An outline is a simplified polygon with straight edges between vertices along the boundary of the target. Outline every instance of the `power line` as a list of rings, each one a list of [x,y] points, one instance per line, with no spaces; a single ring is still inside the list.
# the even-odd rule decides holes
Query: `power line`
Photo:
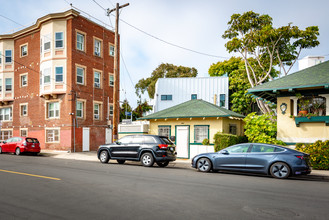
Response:
[[[23,27],[25,27],[25,26],[7,17],[3,15],[0,15],[0,17],[2,17],[10,21]]]
[[[128,76],[130,80],[130,83],[131,81],[133,88],[134,86],[134,84],[131,78],[130,74],[128,70],[125,62],[121,51],[121,57],[125,68],[128,74]]]
[[[178,45],[167,41],[157,37],[144,31],[139,28],[136,27],[121,19],[118,19],[121,21],[131,27],[155,39],[172,46],[175,47],[191,52],[206,56],[218,58],[225,59],[229,59],[229,57],[219,56],[205,53],[194,50],[181,46]],[[100,4],[95,1],[97,0],[93,0],[96,4],[104,10],[106,11],[106,9],[100,5]],[[78,10],[83,11],[73,6],[71,6]],[[92,17],[95,19],[97,19],[93,17],[93,16],[90,17]],[[112,16],[114,16],[113,14]],[[88,15],[90,16],[89,14]]]
[[[99,4],[96,0],[91,0],[104,10],[106,11],[106,9]]]

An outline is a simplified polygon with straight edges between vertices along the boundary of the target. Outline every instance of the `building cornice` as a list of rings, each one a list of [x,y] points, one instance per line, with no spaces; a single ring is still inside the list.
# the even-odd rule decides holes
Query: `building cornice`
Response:
[[[42,24],[47,22],[51,20],[60,19],[68,19],[79,16],[80,13],[77,11],[73,9],[70,9],[70,10],[63,12],[59,13],[55,13],[49,14],[38,19],[37,20],[35,24],[16,32],[11,34],[1,35],[0,36],[0,40],[7,40],[14,39],[21,36],[32,32],[33,33],[39,30]]]

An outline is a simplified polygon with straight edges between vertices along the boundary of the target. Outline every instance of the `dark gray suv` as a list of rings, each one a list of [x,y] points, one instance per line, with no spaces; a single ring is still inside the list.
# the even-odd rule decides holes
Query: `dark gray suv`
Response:
[[[108,163],[109,159],[117,160],[118,164],[123,164],[126,160],[135,161],[140,161],[143,166],[152,167],[155,161],[159,167],[166,167],[170,161],[175,161],[176,159],[175,145],[167,138],[169,137],[154,135],[128,135],[111,144],[103,145],[99,146],[97,153],[98,159],[103,163]]]

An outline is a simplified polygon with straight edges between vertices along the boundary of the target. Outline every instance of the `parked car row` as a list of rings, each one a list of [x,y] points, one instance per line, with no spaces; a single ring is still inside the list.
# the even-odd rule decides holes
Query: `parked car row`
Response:
[[[13,153],[17,155],[19,155],[22,153],[31,153],[35,155],[36,155],[41,152],[39,151],[41,150],[39,141],[35,138],[29,137],[12,137],[0,143],[0,154],[8,152],[9,153]]]
[[[201,172],[218,171],[233,171],[259,173],[269,175],[275,178],[283,179],[293,175],[309,174],[311,170],[309,155],[305,153],[281,146],[275,145],[255,143],[245,143],[243,144],[233,145],[218,152],[212,153],[205,153],[195,156],[192,160],[192,167]],[[126,160],[135,161],[140,161],[142,165],[149,167],[156,163],[161,167],[165,167],[172,161],[176,160],[176,147],[167,137],[154,135],[130,135],[122,138],[114,143],[100,146],[98,150],[97,155],[101,163],[108,163],[110,159],[115,160],[122,165]]]
[[[288,148],[282,146],[257,143],[244,143],[231,146],[215,153],[203,153],[193,157],[191,166],[201,172],[220,171],[233,171],[259,173],[269,175],[275,178],[283,179],[293,175],[307,174],[311,173],[310,158],[308,154]],[[176,146],[168,137],[155,135],[128,135],[111,144],[100,145],[97,154],[98,158],[101,163],[107,163],[111,160],[117,160],[118,164],[123,164],[126,160],[133,161],[140,161],[143,166],[150,167],[155,163],[161,167],[166,167],[171,162],[176,160]],[[29,137],[12,137],[0,143],[0,154],[5,152],[12,153],[19,155],[23,153],[30,153],[37,155],[41,150],[39,141],[35,138]]]

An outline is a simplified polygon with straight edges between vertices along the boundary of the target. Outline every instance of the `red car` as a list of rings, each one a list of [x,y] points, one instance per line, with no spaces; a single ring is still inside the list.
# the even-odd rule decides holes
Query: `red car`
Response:
[[[7,140],[0,144],[0,154],[4,152],[15,153],[16,155],[20,155],[21,153],[30,152],[34,154],[35,155],[36,155],[41,152],[39,151],[41,150],[39,141],[35,138],[27,137],[14,137],[7,139]]]

